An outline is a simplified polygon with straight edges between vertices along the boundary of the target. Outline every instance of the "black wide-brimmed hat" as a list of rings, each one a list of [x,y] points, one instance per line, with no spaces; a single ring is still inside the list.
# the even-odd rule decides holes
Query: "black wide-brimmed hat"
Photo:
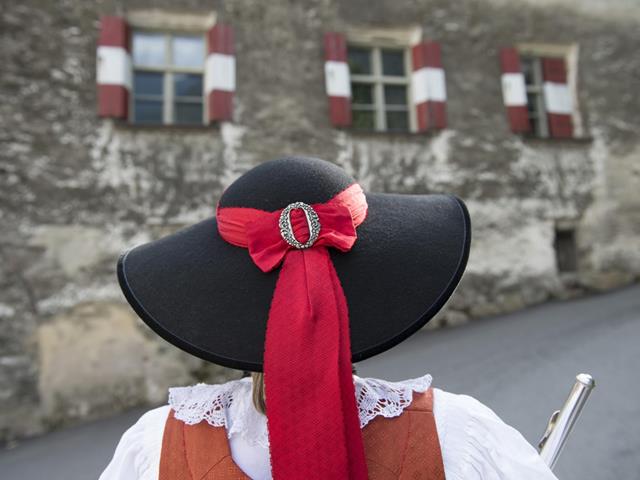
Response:
[[[463,202],[455,196],[442,194],[408,195],[366,192],[368,211],[365,221],[357,227],[357,241],[348,252],[328,249],[346,297],[349,315],[352,361],[361,361],[395,346],[426,324],[443,306],[456,288],[466,266],[471,236],[469,215]],[[155,332],[174,345],[198,357],[227,367],[253,371],[262,371],[267,319],[278,274],[278,269],[265,273],[258,269],[246,249],[230,244],[220,236],[214,216],[159,240],[136,247],[122,255],[118,263],[118,278],[125,296],[137,313]],[[226,189],[219,200],[219,208],[241,207],[274,212],[296,202],[303,202],[310,205],[326,202],[356,182],[344,170],[331,163],[316,159],[293,157],[266,162],[247,172]]]

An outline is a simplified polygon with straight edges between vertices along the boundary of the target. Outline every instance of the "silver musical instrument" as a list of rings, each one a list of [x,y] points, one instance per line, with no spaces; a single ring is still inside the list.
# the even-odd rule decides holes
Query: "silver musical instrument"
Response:
[[[576,382],[562,408],[552,414],[544,434],[539,443],[539,451],[542,458],[549,467],[553,469],[572,429],[576,422],[592,390],[595,386],[595,381],[591,375],[582,373],[576,376]]]

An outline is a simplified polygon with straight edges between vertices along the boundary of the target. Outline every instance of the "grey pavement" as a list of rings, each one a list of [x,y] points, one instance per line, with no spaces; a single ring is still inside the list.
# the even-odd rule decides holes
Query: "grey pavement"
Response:
[[[589,372],[596,378],[597,386],[555,470],[561,480],[577,480],[640,479],[640,384],[637,380],[637,369],[640,364],[640,286],[636,285],[613,292],[583,299],[545,304],[513,314],[478,321],[452,329],[420,332],[398,347],[358,365],[358,375],[400,379],[431,373],[437,387],[453,392],[472,395],[488,405],[508,423],[519,429],[532,444],[537,442],[552,411],[561,406],[578,372]],[[95,479],[108,461],[120,435],[141,413],[140,409],[113,418],[57,432],[23,443],[11,450],[0,452],[0,479],[75,480]]]

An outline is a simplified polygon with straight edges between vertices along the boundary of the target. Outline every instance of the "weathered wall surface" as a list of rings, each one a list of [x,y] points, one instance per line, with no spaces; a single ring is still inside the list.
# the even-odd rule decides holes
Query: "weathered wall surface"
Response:
[[[114,261],[122,250],[213,214],[213,206],[222,189],[246,169],[267,159],[298,153],[329,159],[347,168],[369,190],[407,193],[454,192],[467,201],[473,220],[473,243],[469,266],[459,289],[437,323],[459,323],[471,318],[513,310],[552,297],[608,288],[638,279],[640,268],[640,164],[638,76],[640,69],[638,15],[618,15],[628,6],[616,1],[616,15],[595,15],[569,1],[524,2],[417,0],[413,2],[320,0],[305,2],[270,1],[211,2],[210,8],[235,28],[238,82],[234,122],[206,128],[138,128],[97,119],[95,107],[95,51],[99,16],[139,8],[202,12],[202,3],[194,0],[116,2],[32,1],[7,4],[1,13],[0,146],[0,440],[31,434],[73,419],[90,417],[135,404],[163,402],[167,386],[201,379],[211,381],[235,374],[184,355],[147,331],[124,304],[115,282]],[[420,23],[425,36],[440,40],[447,77],[449,129],[433,135],[363,134],[334,130],[329,124],[324,90],[322,34],[352,26],[402,26]],[[579,103],[587,138],[580,140],[526,140],[509,133],[500,92],[499,47],[522,42],[579,43]],[[554,226],[557,221],[570,221],[577,229],[578,271],[568,277],[558,273],[554,249]]]

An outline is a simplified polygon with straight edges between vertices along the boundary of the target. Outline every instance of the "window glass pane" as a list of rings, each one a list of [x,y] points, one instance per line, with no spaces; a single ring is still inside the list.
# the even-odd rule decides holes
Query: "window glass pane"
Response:
[[[190,102],[191,103],[183,102],[176,102],[174,105],[174,115],[175,117],[174,122],[177,124],[203,124],[203,110],[202,103]]]
[[[348,63],[351,74],[371,74],[371,50],[357,47],[348,47]]]
[[[537,111],[537,101],[535,95],[531,94],[528,94],[527,104],[527,108],[529,113],[529,115],[535,115]]]
[[[133,58],[134,64],[148,66],[162,66],[165,62],[165,37],[161,34],[134,32],[133,37]]]
[[[202,81],[202,75],[194,74],[179,74],[177,73],[173,75],[174,81],[174,95],[177,97],[189,96],[190,97],[202,97],[203,92]]]
[[[373,85],[371,84],[354,83],[351,85],[352,89],[352,103],[359,104],[368,105],[373,104]]]
[[[385,85],[384,88],[385,100],[385,104],[390,105],[407,105],[407,95],[405,86],[389,85]]]
[[[163,120],[163,105],[161,101],[149,100],[135,100],[134,105],[134,123],[151,124],[162,124]]]
[[[535,85],[534,65],[535,61],[532,57],[522,57],[521,60],[521,69],[523,74],[525,78],[525,83],[528,85]]]
[[[134,74],[134,93],[137,95],[163,95],[163,73],[145,72],[136,71]]]
[[[352,124],[355,129],[372,130],[374,129],[374,111],[358,110],[352,110]]]
[[[382,50],[382,60],[383,74],[390,76],[405,76],[406,74],[404,64],[404,51],[400,50]]]
[[[198,36],[174,36],[172,39],[172,61],[173,65],[183,67],[194,67],[199,68],[203,66],[204,62],[204,42],[202,37]]]
[[[392,111],[386,113],[387,131],[408,131],[408,111]]]

